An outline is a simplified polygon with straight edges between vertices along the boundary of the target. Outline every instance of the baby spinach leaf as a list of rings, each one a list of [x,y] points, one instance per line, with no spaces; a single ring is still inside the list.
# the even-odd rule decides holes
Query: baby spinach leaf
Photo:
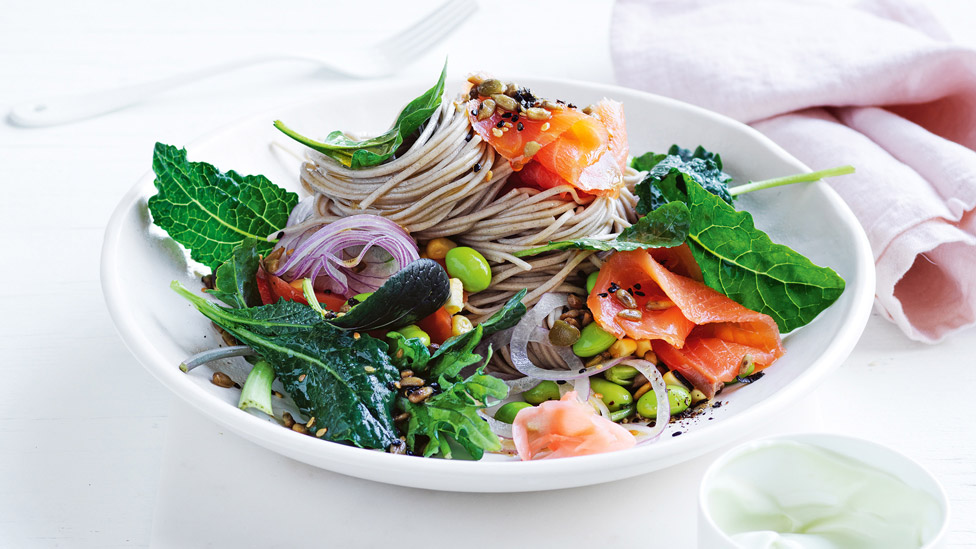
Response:
[[[258,253],[269,251],[273,245],[264,238],[285,226],[290,213],[298,201],[297,195],[280,188],[263,176],[242,176],[233,171],[221,173],[214,166],[201,162],[188,162],[185,150],[157,142],[154,149],[153,167],[156,177],[154,183],[158,192],[148,200],[148,204],[154,223],[163,229],[175,240],[189,250],[193,259],[214,269],[232,258],[234,250],[247,238],[255,238]]]
[[[417,436],[425,436],[429,439],[422,452],[425,457],[437,454],[448,459],[453,458],[448,439],[456,440],[474,459],[480,459],[486,451],[500,451],[501,445],[500,440],[492,431],[487,421],[478,415],[478,410],[486,407],[486,398],[504,399],[509,390],[503,380],[484,374],[480,369],[465,380],[453,383],[442,376],[438,382],[443,391],[416,405],[403,397],[399,401],[402,408],[411,414],[406,429],[407,444],[411,451],[417,452]]]
[[[659,188],[665,179],[679,179],[688,178],[695,181],[705,189],[731,204],[733,200],[727,185],[732,181],[732,177],[723,172],[720,156],[709,152],[700,147],[692,153],[675,145],[669,151],[669,155],[659,159],[660,155],[646,154],[634,160],[649,172],[634,190],[639,200],[636,210],[638,215],[645,215],[670,201],[662,196]]]
[[[413,323],[428,316],[438,310],[447,300],[450,294],[450,284],[448,276],[442,267],[431,259],[419,259],[410,263],[391,277],[369,297],[345,314],[331,321],[336,327],[352,330],[372,330],[402,327]]]
[[[446,376],[452,378],[458,376],[463,368],[481,362],[483,357],[473,352],[483,337],[483,326],[479,324],[471,331],[449,338],[433,354],[428,365],[428,373],[430,377],[439,377]]]
[[[275,127],[293,139],[353,169],[357,169],[379,165],[392,157],[405,139],[416,131],[430,118],[440,105],[444,89],[447,63],[445,63],[437,83],[423,94],[407,104],[399,114],[392,127],[386,132],[376,137],[363,140],[353,140],[340,131],[333,131],[321,142],[302,136],[277,119],[274,123]]]
[[[510,298],[502,308],[487,319],[481,323],[485,337],[509,328],[515,326],[526,312],[526,308],[521,302],[527,292],[527,289],[522,289]]]
[[[305,416],[315,418],[314,430],[326,429],[322,436],[328,440],[348,442],[364,448],[386,449],[398,439],[393,423],[392,410],[396,396],[391,387],[399,378],[399,372],[390,360],[386,343],[364,334],[357,337],[328,323],[313,309],[303,304],[282,300],[275,304],[243,309],[223,308],[189,291],[175,281],[171,286],[213,322],[250,347],[273,366],[276,375]]]
[[[552,242],[547,245],[513,253],[518,257],[530,256],[549,251],[570,248],[601,251],[627,251],[642,249],[678,246],[684,242],[688,233],[690,215],[687,206],[680,202],[665,203],[644,215],[633,225],[625,229],[613,240],[603,240],[584,238],[568,241]]]
[[[257,240],[248,237],[242,244],[235,249],[231,258],[218,267],[215,273],[214,289],[206,291],[232,308],[242,308],[258,306],[262,304],[256,281],[256,275],[260,260],[260,256],[257,251]]]
[[[801,254],[786,246],[774,243],[763,231],[755,228],[751,214],[738,211],[722,199],[703,188],[694,178],[684,175],[680,178],[670,176],[661,181],[663,195],[671,200],[685,202],[692,213],[687,242],[702,271],[705,284],[750,309],[770,315],[776,322],[781,332],[789,332],[810,322],[840,296],[845,286],[845,281],[830,268],[817,266]]]

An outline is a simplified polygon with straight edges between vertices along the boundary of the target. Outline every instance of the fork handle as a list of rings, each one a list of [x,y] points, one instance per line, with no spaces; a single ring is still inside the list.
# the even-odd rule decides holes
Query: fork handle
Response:
[[[162,92],[217,75],[253,65],[282,60],[305,60],[309,58],[294,55],[276,54],[269,54],[245,58],[183,73],[153,81],[117,88],[77,94],[64,95],[33,102],[22,103],[12,107],[7,119],[13,124],[24,127],[41,127],[58,125],[85,119],[118,110],[137,103]]]

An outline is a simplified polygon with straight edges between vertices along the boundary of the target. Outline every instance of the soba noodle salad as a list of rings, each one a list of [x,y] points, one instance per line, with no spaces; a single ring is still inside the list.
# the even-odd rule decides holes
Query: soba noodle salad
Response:
[[[445,92],[446,65],[435,85],[405,105],[388,131],[365,140],[337,128],[304,127],[301,120],[275,121],[277,129],[305,146],[300,196],[259,175],[244,175],[188,160],[186,150],[157,143],[153,161],[157,193],[148,200],[153,222],[181,244],[204,272],[202,293],[174,281],[171,287],[210,320],[226,344],[187,358],[180,366],[186,373],[206,364],[214,384],[240,394],[240,409],[264,415],[305,436],[398,454],[481,459],[485,453],[507,453],[524,460],[578,456],[622,449],[659,440],[672,421],[707,407],[720,393],[757,380],[784,352],[780,336],[807,324],[839,297],[845,282],[834,272],[769,239],[733,201],[742,192],[851,172],[848,167],[735,186],[719,155],[701,148],[631,154],[623,104],[608,98],[584,106],[478,72],[460,88]],[[236,381],[218,368],[229,359],[249,373]]]

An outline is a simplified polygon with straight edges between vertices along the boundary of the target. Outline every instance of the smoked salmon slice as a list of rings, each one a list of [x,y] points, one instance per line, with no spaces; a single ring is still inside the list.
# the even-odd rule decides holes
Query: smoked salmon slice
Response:
[[[515,113],[497,110],[488,118],[479,121],[477,114],[484,98],[469,100],[466,106],[468,117],[473,129],[482,139],[490,144],[498,154],[509,160],[513,168],[518,170],[531,160],[534,154],[526,155],[526,147],[531,142],[535,142],[539,147],[536,151],[548,145],[577,123],[591,118],[575,109],[566,108],[551,111],[551,116],[545,120],[533,120],[523,115],[514,118]],[[590,124],[599,125],[599,121],[593,120]],[[531,146],[528,152],[532,152]]]
[[[745,356],[750,355],[758,371],[774,362],[783,352],[777,325],[771,317],[748,309],[698,281],[668,270],[646,250],[613,253],[602,267],[587,302],[596,322],[607,331],[620,338],[626,336],[636,339],[652,339],[652,347],[660,360],[683,375],[697,388],[711,398],[724,382],[734,379]],[[630,293],[637,307],[632,314],[641,318],[632,320],[620,317],[619,313],[627,308],[615,293],[620,290]]]

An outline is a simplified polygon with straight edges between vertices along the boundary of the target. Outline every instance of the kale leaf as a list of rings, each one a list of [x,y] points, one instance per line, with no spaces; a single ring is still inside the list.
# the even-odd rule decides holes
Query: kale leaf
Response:
[[[234,250],[232,258],[224,262],[215,272],[214,289],[206,291],[227,305],[234,308],[242,308],[258,306],[262,303],[256,280],[256,275],[260,260],[260,256],[257,251],[257,240],[248,237],[241,245]]]
[[[447,65],[446,61],[436,84],[431,88],[405,106],[390,129],[379,136],[364,140],[353,140],[340,131],[334,131],[327,136],[324,141],[319,142],[299,134],[277,119],[274,123],[275,127],[293,139],[353,169],[358,169],[379,165],[392,157],[403,142],[431,117],[440,105],[445,83]]]
[[[243,176],[233,171],[221,173],[214,166],[201,162],[188,162],[186,150],[157,142],[154,149],[153,167],[156,177],[154,183],[158,192],[148,200],[148,206],[155,224],[163,229],[175,240],[189,250],[193,259],[213,269],[232,258],[234,250],[247,238],[256,238],[258,254],[270,250],[273,245],[264,238],[284,227],[291,212],[298,200],[297,195],[280,188],[263,176]]]
[[[549,251],[571,248],[601,251],[628,251],[640,249],[680,246],[687,237],[690,221],[690,214],[686,205],[680,202],[665,203],[644,215],[633,225],[625,229],[613,240],[601,240],[590,238],[583,238],[569,241],[551,242],[547,245],[513,253],[518,257],[530,256]]]
[[[305,416],[315,418],[313,432],[322,432],[322,438],[334,441],[345,441],[364,448],[385,449],[398,440],[392,417],[396,394],[392,388],[400,377],[398,369],[391,362],[386,343],[365,334],[355,334],[335,327],[323,319],[319,313],[304,304],[283,300],[271,305],[239,309],[223,308],[189,291],[175,281],[171,286],[213,322],[253,349],[273,366],[276,375]]]
[[[732,198],[728,186],[732,181],[732,177],[723,172],[721,157],[717,154],[711,153],[699,146],[694,152],[673,145],[666,156],[647,153],[635,159],[632,165],[638,169],[647,170],[648,174],[636,187],[635,192],[639,200],[636,210],[638,215],[644,215],[662,206],[669,201],[659,191],[665,179],[675,180],[681,183],[686,178],[693,180],[710,192],[723,199],[727,204],[732,204]]]
[[[840,296],[845,286],[844,280],[830,268],[817,266],[804,256],[786,246],[774,243],[763,231],[755,228],[751,214],[739,211],[722,199],[704,188],[692,176],[668,176],[658,183],[663,196],[672,201],[685,203],[691,212],[691,221],[687,242],[702,271],[705,284],[752,310],[770,315],[776,322],[781,332],[789,332],[810,322]]]

